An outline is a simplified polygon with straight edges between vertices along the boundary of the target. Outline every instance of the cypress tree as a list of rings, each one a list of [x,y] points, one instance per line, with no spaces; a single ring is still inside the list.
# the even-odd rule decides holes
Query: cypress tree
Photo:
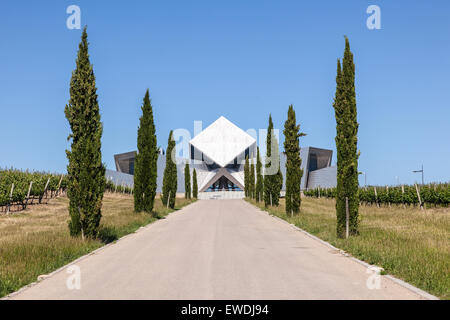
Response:
[[[157,183],[157,162],[159,150],[157,146],[156,132],[151,102],[149,96],[149,90],[147,89],[143,102],[142,108],[142,115],[140,118],[140,124],[138,129],[137,140],[138,152],[136,155],[134,169],[134,207],[136,212],[144,211],[149,213],[153,210],[156,193]]]
[[[302,161],[300,157],[300,153],[299,138],[306,135],[300,131],[300,125],[297,125],[295,111],[292,104],[290,105],[288,111],[288,116],[284,126],[284,130],[283,132],[285,137],[284,146],[286,157],[286,194],[285,198],[286,202],[286,214],[297,213],[300,211],[301,202],[300,189],[301,179],[303,175],[303,171],[301,168]]]
[[[355,85],[355,67],[347,36],[345,39],[345,50],[341,69],[341,63],[339,58],[337,64],[336,89],[336,93],[333,105],[335,111],[336,123],[337,173],[336,216],[337,214],[337,236],[341,238],[345,236],[346,222],[346,198],[348,198],[349,214],[349,235],[358,235],[358,212],[359,208],[358,187],[358,163],[359,153],[357,150],[357,134],[358,130]]]
[[[65,150],[69,162],[67,167],[68,175],[68,181],[67,194],[69,198],[69,210],[70,216],[69,229],[72,236],[81,235],[83,239],[87,237],[92,238],[97,237],[101,216],[102,199],[106,185],[105,168],[102,162],[101,148],[102,126],[97,98],[97,91],[94,71],[89,59],[87,35],[86,26],[83,31],[76,62],[76,69],[72,72],[69,103],[65,107],[65,115],[72,131],[67,140],[72,140],[71,150]]]
[[[248,156],[246,156],[244,168],[244,187],[245,197],[248,197],[250,192],[250,187],[249,182],[250,184],[250,178],[249,173],[250,175],[249,161]]]
[[[249,196],[253,199],[255,198],[255,167],[253,159],[253,154],[252,157],[250,167],[249,182],[250,188],[250,192]]]
[[[257,202],[262,201],[263,197],[263,185],[262,166],[260,156],[259,146],[258,148],[257,146],[257,150],[256,177],[255,196],[255,198]]]
[[[173,139],[173,131],[170,132],[168,140],[168,145],[166,155],[166,166],[164,172],[163,180],[162,197],[162,202],[166,206],[169,199],[169,207],[173,209],[175,206],[175,202],[177,187],[177,170],[175,160],[175,142]]]
[[[191,199],[191,187],[190,174],[190,170],[189,163],[186,163],[185,168],[184,174],[185,180],[185,198],[187,199]]]
[[[274,133],[272,117],[269,114],[269,123],[267,131],[266,146],[266,155],[264,175],[264,197],[265,207],[271,204],[278,206],[280,193],[282,186],[283,177],[280,168],[279,145]]]
[[[271,155],[272,145],[271,141],[272,135],[271,133],[273,129],[273,124],[271,115],[269,115],[269,123],[267,131],[266,144],[265,170],[264,171],[264,199],[265,205],[266,207],[270,205],[271,205],[272,187],[272,181],[271,177],[268,173],[266,169],[270,167]]]
[[[272,195],[273,205],[278,206],[279,204],[280,193],[282,188],[283,182],[283,177],[281,172],[280,163],[279,146],[277,138],[273,134],[272,141],[273,141],[272,146],[273,146],[272,153],[272,160],[273,158],[276,162],[276,166],[278,166],[278,168],[277,172],[273,177],[273,188]]]
[[[198,190],[197,177],[196,170],[194,167],[193,174],[193,198],[196,199],[198,198]]]

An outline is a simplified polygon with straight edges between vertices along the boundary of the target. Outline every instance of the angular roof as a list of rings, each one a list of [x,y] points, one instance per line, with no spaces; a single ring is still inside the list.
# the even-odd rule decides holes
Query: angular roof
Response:
[[[219,118],[190,141],[191,146],[192,145],[221,167],[224,167],[235,159],[239,155],[256,142],[254,138],[227,119],[222,116]]]
[[[239,188],[244,189],[244,186],[225,168],[220,168],[210,180],[206,183],[204,185],[200,190],[199,192],[205,192],[208,188],[210,186],[218,180],[223,176],[224,176],[233,183],[239,187]]]

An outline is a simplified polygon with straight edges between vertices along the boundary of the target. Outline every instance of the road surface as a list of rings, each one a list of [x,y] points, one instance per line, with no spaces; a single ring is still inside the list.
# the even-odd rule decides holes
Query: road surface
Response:
[[[370,275],[366,267],[342,255],[284,222],[274,218],[242,200],[202,200],[169,215],[166,219],[160,220],[74,263],[77,269],[70,275],[66,267],[47,278],[11,297],[15,299],[421,299],[419,295],[382,276],[380,289],[368,289],[367,282]],[[80,277],[75,278],[78,269]]]

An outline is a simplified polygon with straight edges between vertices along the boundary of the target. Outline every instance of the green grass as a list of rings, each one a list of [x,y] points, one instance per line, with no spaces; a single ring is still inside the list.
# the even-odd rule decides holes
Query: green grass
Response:
[[[133,212],[133,196],[106,193],[104,198],[102,213],[101,229],[99,239],[83,241],[79,238],[70,237],[67,225],[69,219],[67,198],[61,197],[51,201],[48,205],[33,206],[23,212],[7,216],[0,216],[0,298],[36,280],[39,275],[47,274],[88,253],[108,243],[116,240],[127,234],[135,232],[139,228],[164,217],[174,210],[165,208],[158,197],[155,200],[155,212],[151,214]],[[193,201],[176,198],[176,210],[192,202]]]
[[[407,282],[443,299],[450,299],[450,209],[446,208],[429,209],[421,212],[418,208],[384,207],[379,208],[367,206],[360,206],[360,236],[343,239],[336,238],[336,226],[335,201],[331,199],[321,199],[302,197],[301,213],[293,217],[287,216],[284,211],[284,199],[281,199],[279,207],[264,208],[263,203],[257,203],[253,200],[246,200],[262,209],[291,223],[366,262],[383,267],[387,274],[391,274]]]

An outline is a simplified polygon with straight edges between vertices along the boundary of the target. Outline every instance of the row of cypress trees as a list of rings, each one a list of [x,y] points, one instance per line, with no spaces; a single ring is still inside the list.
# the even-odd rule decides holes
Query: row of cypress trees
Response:
[[[197,176],[195,168],[194,168],[192,176],[192,185],[191,184],[190,167],[188,161],[185,165],[184,175],[185,179],[185,198],[188,199],[194,198],[197,199],[198,195],[198,191]],[[191,186],[192,186],[192,190],[191,191]]]
[[[244,186],[245,196],[251,198],[255,199],[256,197],[256,186],[255,177],[256,179],[255,172],[255,166],[253,162],[253,154],[250,159],[246,156],[244,167]]]
[[[267,143],[264,175],[263,177],[259,148],[257,148],[256,167],[253,161],[253,154],[250,161],[246,156],[244,171],[245,196],[256,200],[257,202],[264,201],[266,206],[273,205],[278,206],[281,191],[283,183],[283,177],[281,171],[279,149],[278,141],[274,133],[273,123],[271,115],[269,115],[269,121],[266,142]],[[287,171],[287,182],[291,182],[287,194],[292,195],[298,191],[298,197],[294,196],[293,201],[296,205],[293,206],[295,212],[298,212],[300,195],[300,183],[301,175],[300,164],[301,164],[298,138],[304,134],[298,134],[299,126],[295,126],[295,113],[291,104],[289,108],[287,123],[291,123],[293,118],[294,126],[288,124],[285,130],[285,134],[288,140],[284,147],[287,151],[288,163],[292,169]],[[289,147],[297,141],[297,149]],[[293,188],[294,181],[298,181],[298,188]],[[291,136],[296,137],[293,142],[289,140]],[[297,163],[299,172],[295,170]],[[291,205],[289,204],[288,210],[291,211]],[[297,130],[297,133],[291,132],[293,130]],[[291,160],[294,156],[296,160]],[[296,150],[298,154],[295,155]]]
[[[103,129],[100,117],[95,77],[88,51],[87,31],[85,26],[82,35],[76,62],[76,67],[72,74],[70,86],[70,99],[65,108],[65,114],[70,126],[71,133],[67,139],[72,141],[70,151],[66,150],[68,161],[68,182],[69,212],[70,216],[69,227],[71,236],[97,237],[100,224],[102,201],[106,184],[105,171],[101,153],[101,140]],[[345,38],[345,48],[343,60],[337,62],[336,91],[333,105],[336,119],[337,177],[337,195],[336,199],[337,233],[339,237],[344,237],[347,205],[349,212],[349,230],[351,235],[358,235],[358,212],[359,208],[358,189],[358,167],[357,134],[358,130],[355,85],[355,68],[348,38]],[[156,193],[156,184],[158,149],[152,108],[148,90],[144,98],[138,133],[138,152],[135,165],[135,210],[149,212],[153,210]],[[247,156],[245,166],[245,194],[260,201],[264,198],[265,205],[278,205],[283,178],[281,173],[278,142],[274,134],[272,118],[270,114],[266,144],[265,177],[262,176],[259,149],[257,150],[256,179],[255,185],[255,166],[253,162],[249,164]],[[300,182],[302,177],[299,138],[304,135],[296,123],[295,114],[292,104],[289,108],[284,130],[285,140],[284,146],[287,159],[286,168],[286,213],[299,213],[301,203],[300,192]],[[164,204],[174,209],[177,186],[177,169],[174,161],[175,143],[172,130],[169,136],[163,182],[163,190],[161,198]],[[195,199],[198,193],[196,174],[194,169],[193,182],[193,192]],[[188,191],[190,196],[190,174]]]
[[[260,157],[259,148],[257,148],[256,166],[253,160],[253,155],[250,160],[246,156],[246,161],[244,165],[244,182],[245,196],[256,200],[257,202],[262,201],[263,197],[263,183],[262,166]]]
[[[333,105],[335,113],[336,123],[337,177],[336,213],[337,217],[337,236],[343,238],[346,232],[346,211],[349,211],[349,235],[359,235],[359,204],[358,161],[360,153],[357,149],[357,136],[359,125],[357,121],[357,114],[355,84],[355,66],[348,38],[345,36],[345,47],[343,59],[337,61],[336,91]],[[292,214],[300,212],[301,201],[300,184],[303,173],[301,165],[299,138],[306,135],[300,131],[300,126],[296,122],[296,116],[292,104],[288,110],[288,117],[285,123],[283,132],[285,137],[284,147],[286,156],[286,214]],[[245,186],[246,196],[258,199],[259,191],[263,183],[265,205],[278,205],[280,192],[282,184],[282,177],[279,166],[278,143],[273,133],[273,123],[270,115],[266,144],[267,148],[264,180],[260,175],[259,148],[256,167],[257,171],[256,191],[253,195],[250,174],[255,171],[249,167],[248,158],[245,164]],[[274,170],[273,164],[278,167],[278,171]]]
[[[296,123],[296,117],[293,105],[290,105],[288,109],[288,115],[283,133],[285,137],[284,148],[286,156],[286,213],[291,214],[297,214],[300,210],[301,199],[300,194],[300,184],[303,173],[301,165],[299,138],[306,135],[300,131],[300,125]],[[281,171],[279,149],[278,141],[274,133],[272,117],[269,114],[269,122],[266,141],[267,145],[265,169],[266,168],[263,182],[264,196],[264,201],[266,206],[273,205],[278,206],[281,191],[283,183],[283,177]]]
[[[279,204],[280,193],[282,188],[283,182],[283,177],[281,171],[280,165],[279,146],[278,141],[275,135],[274,130],[273,123],[271,115],[269,115],[269,122],[267,131],[266,146],[266,157],[264,174],[264,178],[263,189],[265,206],[278,206]]]

